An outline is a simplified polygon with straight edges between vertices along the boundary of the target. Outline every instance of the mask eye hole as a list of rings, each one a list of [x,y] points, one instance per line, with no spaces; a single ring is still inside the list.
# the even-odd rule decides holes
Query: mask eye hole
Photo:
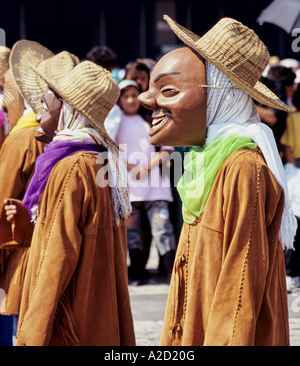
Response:
[[[168,88],[164,88],[162,91],[162,94],[168,96],[172,96],[178,94],[179,91],[173,88],[167,87]]]

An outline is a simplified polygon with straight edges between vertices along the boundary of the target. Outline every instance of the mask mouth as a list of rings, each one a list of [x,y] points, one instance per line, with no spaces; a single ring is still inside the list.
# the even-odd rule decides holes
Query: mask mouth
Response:
[[[149,132],[150,136],[157,132],[159,130],[166,124],[169,122],[174,120],[173,116],[172,116],[171,112],[170,112],[166,110],[161,110],[157,112],[153,112],[152,117],[152,128]]]
[[[51,136],[44,131],[40,125],[35,128],[35,132],[34,136],[36,140],[41,142],[44,143],[48,144],[49,143],[53,140],[53,136]]]
[[[174,119],[171,112],[165,109],[162,109],[158,111],[153,111],[152,116],[152,127],[156,127],[160,125],[165,121],[168,119]]]
[[[161,128],[170,118],[170,117],[166,115],[158,118],[153,119],[152,122],[152,126],[153,130],[156,130]]]
[[[163,127],[168,121],[173,120],[174,120],[173,116],[171,112],[165,109],[161,109],[158,111],[153,111],[152,116],[152,132],[156,131]]]
[[[37,127],[36,125],[35,132],[38,133],[45,134],[44,130],[42,129],[40,125],[38,125]]]

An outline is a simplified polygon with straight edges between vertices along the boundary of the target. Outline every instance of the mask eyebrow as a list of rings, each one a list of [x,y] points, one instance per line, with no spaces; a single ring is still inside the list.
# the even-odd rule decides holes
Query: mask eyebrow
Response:
[[[154,83],[158,82],[162,77],[173,75],[178,75],[182,73],[180,72],[171,72],[167,73],[162,73],[156,76],[155,80],[154,78]]]

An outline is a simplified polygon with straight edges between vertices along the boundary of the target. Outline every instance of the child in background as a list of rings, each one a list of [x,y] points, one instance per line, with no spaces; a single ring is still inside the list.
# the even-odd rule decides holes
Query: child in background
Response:
[[[160,166],[168,157],[175,148],[169,147],[162,147],[160,151],[156,152],[155,147],[150,144],[150,138],[148,134],[150,126],[139,113],[140,108],[140,104],[137,99],[141,91],[139,84],[135,80],[124,79],[119,85],[121,92],[118,104],[122,110],[121,123],[116,138],[116,142],[126,146],[121,146],[121,154],[127,165],[128,175],[129,193],[132,206],[132,220],[127,224],[128,245],[129,255],[131,264],[129,274],[129,278],[132,284],[139,285],[145,281],[145,264],[143,258],[142,213],[145,209],[150,224],[153,241],[162,259],[161,266],[168,279],[170,278],[173,265],[175,250],[175,239],[173,230],[173,226],[170,220],[169,209],[169,202],[173,202],[169,176],[162,177]]]
[[[150,73],[150,69],[142,60],[138,61],[139,60],[135,60],[128,63],[125,68],[125,74],[124,79],[126,79],[135,80],[140,87],[141,88],[141,92],[147,91],[149,87]],[[151,111],[140,105],[139,114],[141,114],[146,121],[151,124],[152,122],[152,111]]]

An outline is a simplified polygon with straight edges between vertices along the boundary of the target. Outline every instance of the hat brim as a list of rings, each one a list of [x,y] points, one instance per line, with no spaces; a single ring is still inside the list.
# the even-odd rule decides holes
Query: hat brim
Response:
[[[12,49],[9,62],[12,73],[21,95],[33,110],[36,114],[41,108],[41,96],[46,86],[44,81],[37,76],[29,65],[30,64],[37,66],[40,63],[46,59],[52,57],[54,53],[37,42],[25,40],[22,40],[15,43]]]
[[[247,93],[254,99],[259,102],[270,107],[278,109],[289,112],[290,108],[283,102],[268,88],[264,84],[259,81],[253,86],[245,82],[240,79],[233,73],[218,62],[217,62],[206,52],[199,45],[200,37],[189,30],[180,25],[175,21],[165,14],[164,17],[170,27],[180,40],[199,54],[206,60],[216,67],[216,68],[222,72],[239,87]]]
[[[48,86],[52,89],[64,100],[87,120],[93,127],[96,130],[106,139],[106,141],[115,147],[119,147],[118,146],[111,138],[108,134],[104,126],[104,124],[103,127],[101,125],[97,124],[97,121],[94,121],[83,109],[79,108],[78,107],[78,106],[72,98],[66,94],[64,89],[60,86],[58,81],[51,80],[45,75],[38,70],[36,66],[30,64],[30,68],[46,83],[46,86]]]
[[[0,46],[0,85],[4,84],[3,83],[4,76],[7,71],[9,68],[9,63],[10,49],[4,46]]]

